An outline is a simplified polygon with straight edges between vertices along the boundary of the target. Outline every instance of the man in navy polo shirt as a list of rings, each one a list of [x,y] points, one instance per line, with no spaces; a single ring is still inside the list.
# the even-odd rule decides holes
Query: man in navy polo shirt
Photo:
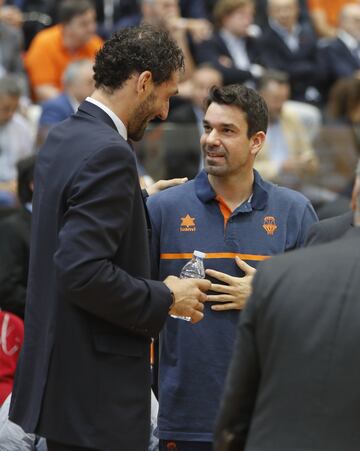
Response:
[[[239,314],[249,293],[251,279],[258,263],[274,255],[302,246],[309,227],[318,219],[309,201],[299,193],[264,181],[253,168],[255,158],[262,148],[266,134],[268,114],[264,100],[253,90],[241,85],[232,85],[221,88],[213,88],[210,93],[201,142],[204,159],[204,170],[192,181],[152,196],[147,203],[153,225],[152,247],[153,277],[162,279],[171,274],[178,274],[195,249],[206,253],[205,266],[208,276],[217,277],[222,283],[212,285],[213,294],[208,296],[204,320],[194,325],[180,319],[168,318],[160,338],[159,390],[159,407],[158,428],[161,450],[174,449],[178,451],[212,450],[212,433],[234,341]]]

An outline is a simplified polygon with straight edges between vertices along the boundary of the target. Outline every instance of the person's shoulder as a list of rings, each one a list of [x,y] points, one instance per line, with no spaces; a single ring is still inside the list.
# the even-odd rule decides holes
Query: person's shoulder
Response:
[[[38,32],[34,38],[31,45],[29,51],[33,45],[47,45],[53,41],[54,40],[58,39],[61,34],[61,26],[59,25],[54,25],[52,26],[44,29]]]
[[[104,42],[102,38],[100,36],[96,35],[94,35],[88,42],[86,46],[90,49],[95,51],[99,50],[102,46]]]

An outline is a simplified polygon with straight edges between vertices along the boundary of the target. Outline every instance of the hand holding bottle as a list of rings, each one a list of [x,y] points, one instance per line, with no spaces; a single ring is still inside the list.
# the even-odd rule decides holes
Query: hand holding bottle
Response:
[[[163,281],[172,292],[174,297],[174,301],[169,311],[169,315],[180,317],[189,317],[192,323],[199,322],[203,317],[204,303],[207,299],[206,291],[210,289],[211,284],[210,281],[203,279],[181,279],[174,276],[169,276]]]

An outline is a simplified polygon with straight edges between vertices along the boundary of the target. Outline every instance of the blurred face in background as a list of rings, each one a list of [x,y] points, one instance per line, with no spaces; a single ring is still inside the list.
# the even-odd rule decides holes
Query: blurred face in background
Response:
[[[18,107],[19,103],[19,97],[6,94],[0,94],[0,126],[5,125],[12,118]]]
[[[288,83],[280,83],[274,80],[270,80],[266,85],[266,86],[261,89],[260,94],[264,99],[268,107],[269,113],[269,118],[270,122],[275,122],[279,120],[283,107],[284,103],[289,99],[290,93],[290,88]]]
[[[68,93],[76,99],[79,103],[83,101],[87,97],[91,95],[95,87],[95,83],[93,77],[93,66],[91,62],[90,62],[80,66],[76,75],[70,84],[66,88]]]
[[[180,16],[179,4],[178,0],[144,0],[142,4],[142,11],[145,21],[155,26],[164,26],[169,18],[178,17]]]
[[[253,22],[254,18],[254,8],[253,4],[249,3],[242,6],[236,9],[232,12],[223,18],[221,22],[222,27],[234,35],[240,37],[244,37],[247,35],[247,31],[249,27]]]
[[[220,73],[216,69],[210,68],[200,68],[194,72],[192,83],[193,83],[193,88],[192,99],[195,105],[203,111],[205,107],[204,103],[209,93],[210,88],[213,86],[222,86],[222,77]]]
[[[268,13],[271,18],[284,28],[291,31],[298,21],[299,9],[297,0],[269,0],[268,5]]]
[[[80,47],[84,45],[93,37],[96,32],[97,27],[96,18],[96,14],[95,10],[91,8],[83,13],[72,18],[69,22],[64,25],[67,35],[71,37],[72,44],[76,47]]]
[[[343,8],[340,18],[340,27],[345,31],[352,36],[357,40],[360,41],[360,4],[349,4]]]

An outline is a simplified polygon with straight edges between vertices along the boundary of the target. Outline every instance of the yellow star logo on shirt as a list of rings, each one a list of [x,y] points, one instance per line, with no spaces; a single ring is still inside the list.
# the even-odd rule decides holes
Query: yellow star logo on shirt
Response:
[[[195,218],[191,217],[188,213],[185,217],[181,217],[181,227],[195,227]]]

